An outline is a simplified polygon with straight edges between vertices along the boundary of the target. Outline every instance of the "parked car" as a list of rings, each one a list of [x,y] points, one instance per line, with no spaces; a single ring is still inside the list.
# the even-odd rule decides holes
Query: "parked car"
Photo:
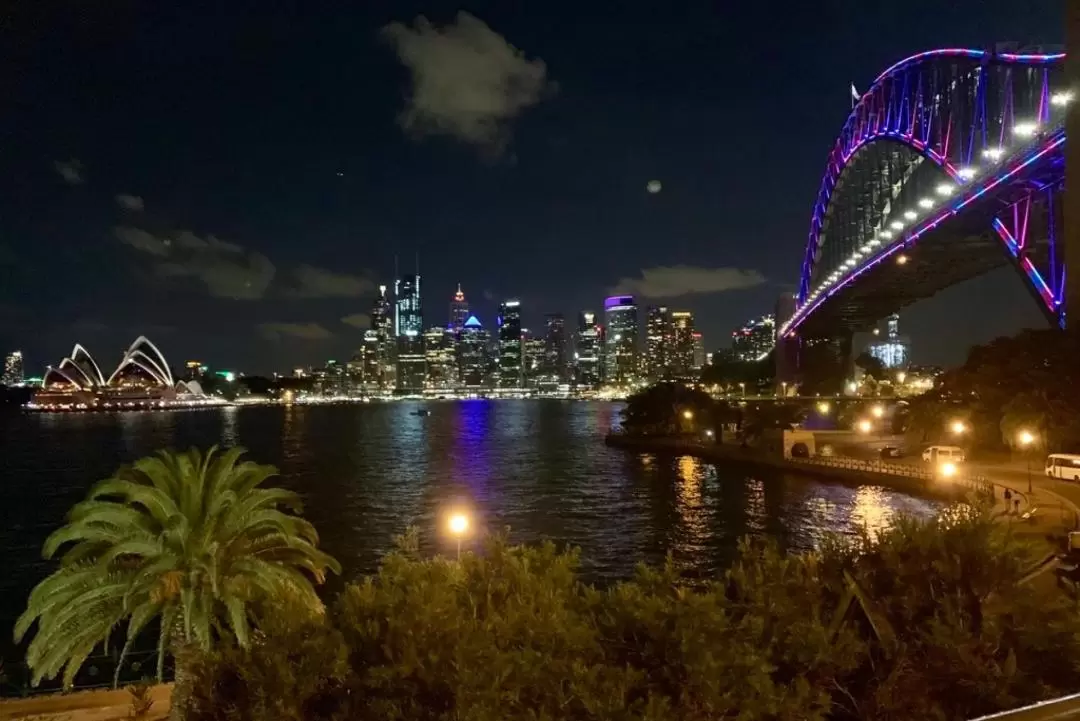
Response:
[[[895,446],[884,446],[880,452],[881,458],[888,459],[901,458],[904,454],[902,448]]]

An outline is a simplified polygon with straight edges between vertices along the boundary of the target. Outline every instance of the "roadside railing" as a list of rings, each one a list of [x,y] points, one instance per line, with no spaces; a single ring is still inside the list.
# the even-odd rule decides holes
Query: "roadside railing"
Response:
[[[787,460],[798,463],[870,473],[875,473],[916,479],[928,482],[940,481],[965,486],[980,494],[993,494],[993,483],[984,477],[973,474],[956,475],[947,477],[939,473],[910,464],[892,463],[882,460],[868,460],[839,456],[816,456],[807,458],[793,457]],[[963,465],[956,470],[962,474]]]
[[[58,692],[63,689],[59,681],[44,681],[37,687],[31,686],[31,671],[22,660],[5,659],[0,667],[0,698],[17,698]],[[77,673],[70,690],[92,690],[112,687],[119,659],[119,649],[111,649],[109,653],[89,657]],[[153,650],[129,652],[126,656],[119,677],[119,688],[156,678],[157,666],[157,652]],[[166,657],[165,677],[171,678],[172,672],[171,658]]]

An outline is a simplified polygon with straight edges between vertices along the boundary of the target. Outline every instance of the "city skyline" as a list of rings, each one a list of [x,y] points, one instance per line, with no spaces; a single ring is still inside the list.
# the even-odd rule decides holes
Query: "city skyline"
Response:
[[[919,0],[913,6],[863,8],[857,15],[834,10],[777,17],[763,7],[653,9],[633,2],[614,13],[566,5],[586,33],[547,24],[537,9],[494,5],[458,15],[459,6],[439,1],[383,7],[313,8],[298,14],[216,7],[214,22],[178,23],[168,7],[86,12],[85,24],[58,23],[59,7],[13,16],[0,38],[21,51],[13,60],[12,111],[0,123],[10,142],[0,209],[0,348],[22,348],[31,364],[62,354],[73,338],[120,353],[131,335],[145,333],[167,346],[260,372],[351,354],[361,346],[377,284],[393,277],[394,257],[421,259],[426,295],[444,305],[459,280],[469,292],[472,310],[490,321],[504,297],[570,319],[608,295],[631,293],[641,308],[658,303],[691,311],[707,341],[770,309],[779,293],[794,291],[822,168],[850,105],[850,84],[863,89],[888,65],[917,51],[946,46],[987,47],[1000,40],[1053,44],[1063,40],[1059,12],[1052,4],[1030,8],[998,0],[941,5]],[[905,328],[912,337],[942,336],[942,343],[916,343],[916,362],[956,363],[971,344],[1043,321],[1018,277],[997,271],[905,310]],[[479,37],[497,49],[486,75],[462,69],[462,50]],[[476,119],[437,99],[463,97],[474,91],[489,101],[494,114]],[[932,14],[938,21],[895,34],[911,15]],[[510,99],[490,89],[514,86],[522,82],[522,96]],[[610,63],[590,51],[599,41],[609,48]],[[734,66],[724,47],[739,47],[742,61]],[[237,38],[252,38],[250,52],[237,53]],[[111,87],[107,102],[86,89]]]

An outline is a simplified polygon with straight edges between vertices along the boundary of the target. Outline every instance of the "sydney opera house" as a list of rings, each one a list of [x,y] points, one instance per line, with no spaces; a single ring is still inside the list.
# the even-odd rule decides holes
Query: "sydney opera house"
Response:
[[[127,408],[143,408],[194,405],[220,401],[206,396],[197,381],[176,381],[163,354],[143,335],[131,344],[114,370],[107,377],[87,350],[80,344],[76,344],[71,353],[56,366],[48,367],[43,377],[41,389],[37,391],[28,407],[43,410],[85,410]]]

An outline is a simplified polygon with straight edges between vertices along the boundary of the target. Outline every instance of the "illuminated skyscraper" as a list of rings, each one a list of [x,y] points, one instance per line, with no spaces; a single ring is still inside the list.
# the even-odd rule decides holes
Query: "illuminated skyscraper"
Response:
[[[490,338],[489,334],[475,315],[470,315],[463,324],[459,342],[459,368],[462,389],[468,392],[480,392],[490,388],[489,359],[489,346]]]
[[[706,364],[707,358],[702,332],[695,331],[693,334],[693,360],[692,369],[695,375],[699,374]]]
[[[595,314],[591,311],[582,311],[579,315],[574,357],[574,382],[577,389],[582,390],[596,389],[600,385],[602,378],[601,352],[602,346],[602,329],[595,323]]]
[[[395,332],[397,344],[397,389],[399,393],[418,393],[423,391],[426,378],[425,359],[423,345],[422,322],[422,310],[419,274],[410,274],[398,279],[395,286]]]
[[[681,378],[686,378],[693,375],[694,359],[694,318],[691,311],[676,311],[671,314],[673,329],[673,336],[671,356],[671,371],[674,376]]]
[[[667,377],[670,373],[670,369],[673,334],[672,317],[667,306],[649,306],[647,310],[645,357],[646,374],[650,379],[657,380]]]
[[[886,340],[871,344],[866,351],[872,356],[879,359],[886,368],[897,369],[906,367],[910,361],[910,350],[908,340],[899,334],[898,315],[894,313],[887,319],[887,335]]]
[[[371,329],[375,335],[374,344],[376,371],[372,376],[365,375],[365,385],[370,390],[388,392],[396,388],[396,337],[393,318],[391,314],[391,303],[386,293],[387,285],[379,285],[379,294],[374,301],[371,314]],[[369,341],[365,334],[365,347]]]
[[[449,315],[450,328],[454,331],[455,334],[459,334],[463,327],[465,322],[469,316],[469,306],[461,287],[460,282],[450,304]]]
[[[536,388],[542,379],[545,351],[545,338],[532,333],[529,329],[521,329],[523,366],[523,386],[530,388]]]
[[[457,335],[451,327],[432,327],[424,332],[424,348],[427,374],[425,387],[428,392],[449,392],[455,390],[459,383],[459,377],[455,352],[455,339]]]
[[[11,352],[6,356],[3,370],[2,381],[4,385],[10,386],[21,385],[24,381],[24,366],[23,355],[21,351],[17,350]]]
[[[513,389],[523,387],[523,354],[522,331],[520,302],[516,300],[507,300],[501,304],[497,320],[498,332],[498,350],[497,387],[501,389]]]
[[[543,341],[543,358],[540,372],[539,385],[553,389],[569,382],[569,368],[565,319],[562,313],[553,313],[545,316],[546,331]]]
[[[605,374],[604,383],[623,386],[634,383],[637,379],[638,361],[638,351],[637,346],[638,326],[637,307],[632,296],[612,296],[605,300],[605,337],[604,354]]]
[[[352,364],[359,366],[360,390],[367,394],[377,393],[386,389],[383,383],[383,368],[380,363],[380,335],[375,329],[368,329],[364,334],[362,346],[352,360]]]
[[[744,326],[734,331],[732,335],[732,347],[736,360],[744,362],[755,362],[763,360],[773,350],[775,339],[775,325],[774,316],[770,314],[750,321]]]

